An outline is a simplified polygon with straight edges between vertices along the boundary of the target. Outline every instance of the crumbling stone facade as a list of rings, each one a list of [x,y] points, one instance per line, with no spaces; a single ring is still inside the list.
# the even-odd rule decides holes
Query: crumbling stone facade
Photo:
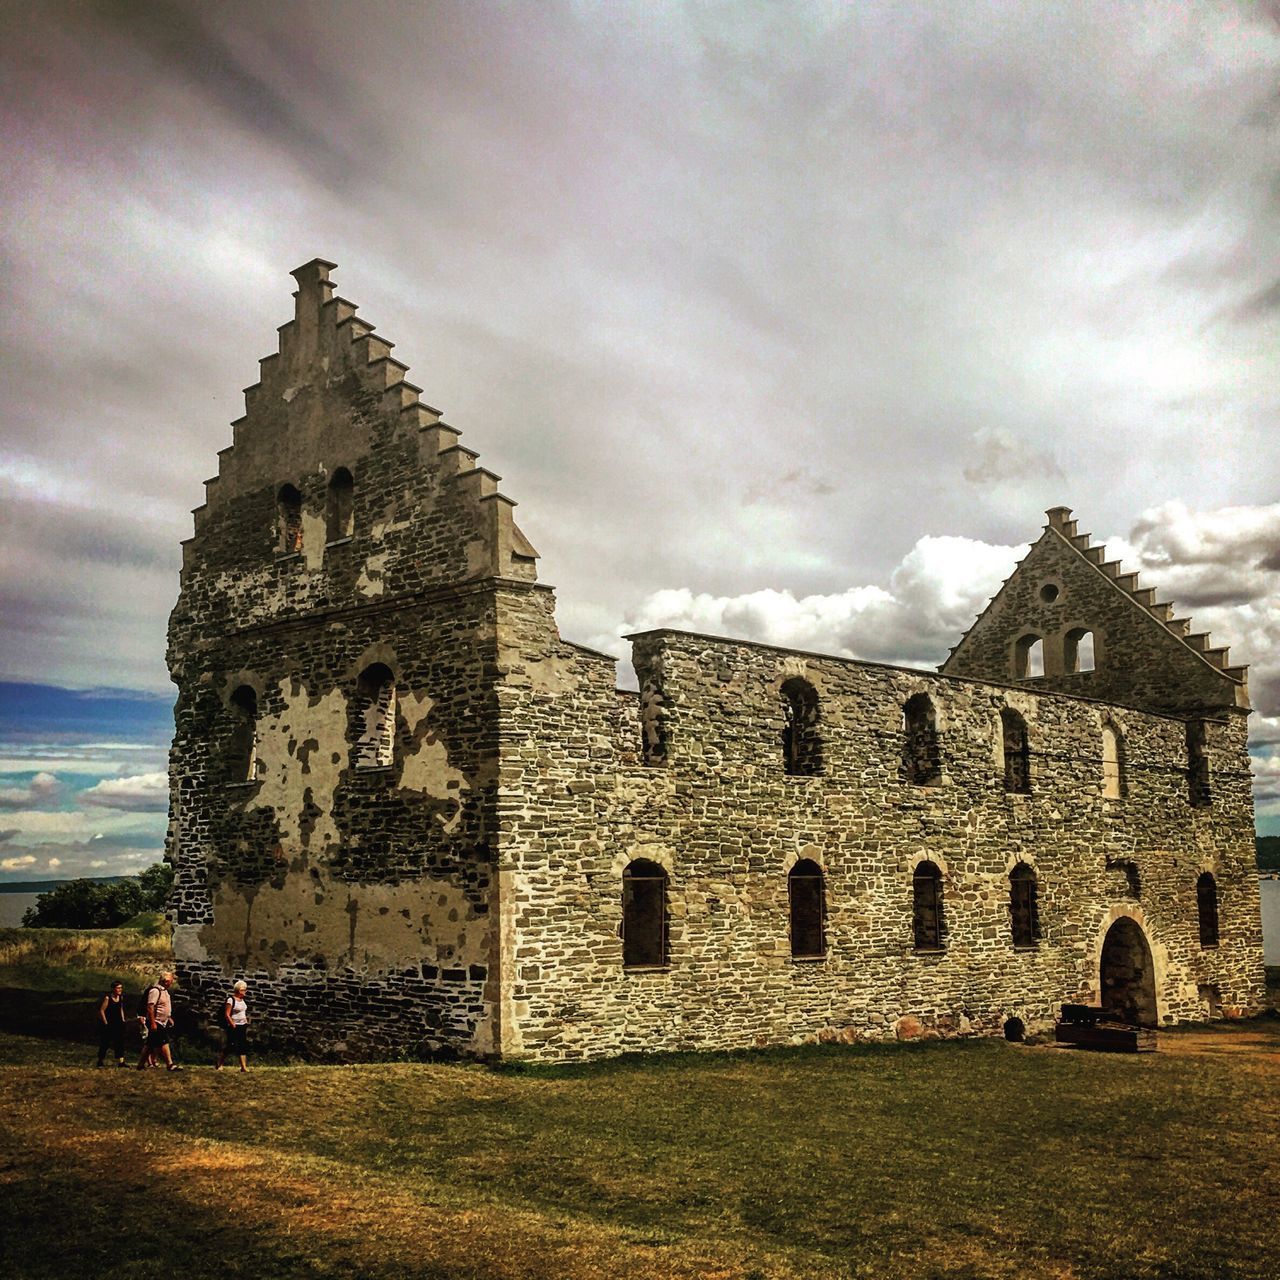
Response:
[[[184,549],[182,590],[170,624],[170,668],[179,692],[171,764],[175,944],[181,980],[199,1003],[215,1005],[233,975],[252,981],[259,1028],[321,1056],[457,1053],[555,1061],[623,1052],[937,1035],[1015,1034],[1047,1025],[1062,1001],[1098,1003],[1146,1024],[1254,1012],[1263,1000],[1260,917],[1253,848],[1245,673],[1123,573],[1058,509],[1028,556],[937,674],[665,630],[631,637],[639,693],[616,690],[613,658],[564,641],[509,502],[350,304],[333,295],[329,264],[317,260],[297,270],[296,314],[263,366]]]

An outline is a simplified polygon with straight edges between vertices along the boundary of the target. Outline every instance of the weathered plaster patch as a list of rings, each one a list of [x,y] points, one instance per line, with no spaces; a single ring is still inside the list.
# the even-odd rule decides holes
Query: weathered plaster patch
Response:
[[[444,830],[451,833],[456,829],[462,814],[462,797],[470,788],[467,776],[449,763],[446,745],[429,730],[426,720],[434,702],[427,694],[409,692],[401,700],[402,713],[412,738],[412,745],[405,755],[400,777],[400,789],[415,791],[451,804],[450,812],[435,815]]]
[[[363,596],[380,596],[385,592],[384,570],[389,557],[388,551],[367,556],[356,582],[356,588]]]
[[[355,884],[333,880],[325,868],[303,860],[280,885],[265,884],[242,889],[223,883],[214,894],[214,923],[189,927],[183,944],[247,969],[264,969],[273,976],[281,967],[302,958],[328,966],[348,966],[374,975],[420,962],[445,967],[487,963],[488,917],[476,917],[463,889],[440,880],[403,881],[399,884]]]
[[[320,570],[323,566],[327,533],[325,514],[313,512],[304,508],[302,515],[303,538],[302,547],[305,562],[308,570],[314,572]]]
[[[332,815],[333,794],[347,759],[347,700],[338,688],[314,700],[299,681],[281,680],[278,686],[286,707],[282,715],[264,717],[258,722],[257,757],[261,781],[255,806],[273,811],[285,845],[285,855],[291,859],[301,853],[304,843],[315,855],[337,845],[339,837]]]

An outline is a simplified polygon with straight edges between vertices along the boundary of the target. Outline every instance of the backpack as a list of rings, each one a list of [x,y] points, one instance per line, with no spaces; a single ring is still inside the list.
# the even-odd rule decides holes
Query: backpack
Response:
[[[137,1016],[143,1025],[144,1036],[148,1028],[148,1015],[147,1015],[149,996],[154,991],[159,993],[160,989],[157,984],[152,984],[145,988],[141,995]]]

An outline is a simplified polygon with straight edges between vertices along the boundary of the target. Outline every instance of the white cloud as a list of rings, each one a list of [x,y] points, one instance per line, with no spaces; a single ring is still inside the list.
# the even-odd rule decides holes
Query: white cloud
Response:
[[[80,793],[77,799],[79,803],[129,812],[167,812],[169,797],[168,775],[160,771],[146,774],[103,780]]]
[[[719,596],[670,587],[650,594],[618,630],[623,633],[663,627],[744,638],[785,647],[907,665],[936,667],[1026,552],[1027,547],[996,546],[960,537],[922,537],[890,575],[888,587],[861,584],[838,593],[797,597],[789,590],[764,589],[733,596]]]
[[[36,862],[36,858],[31,855],[21,855],[0,860],[0,870],[7,871],[16,871],[31,866]]]
[[[57,798],[60,788],[56,775],[45,770],[35,774],[26,785],[0,788],[0,809],[22,809],[47,803]]]
[[[52,857],[47,860],[47,866],[51,869],[59,869],[62,865],[62,858]]]

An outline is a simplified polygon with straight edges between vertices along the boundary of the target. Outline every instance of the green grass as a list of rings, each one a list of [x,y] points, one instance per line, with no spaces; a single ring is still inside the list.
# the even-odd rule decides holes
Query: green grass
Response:
[[[0,1041],[0,1276],[66,1277],[95,1271],[106,1276],[427,1277],[456,1280],[647,1278],[933,1276],[1209,1279],[1271,1277],[1280,1269],[1274,1238],[1280,1211],[1280,1018],[1162,1033],[1159,1054],[1116,1056],[978,1041],[667,1056],[521,1071],[419,1064],[348,1067],[268,1066],[243,1076],[196,1068],[180,1074],[86,1069],[81,1046],[13,1029]]]

